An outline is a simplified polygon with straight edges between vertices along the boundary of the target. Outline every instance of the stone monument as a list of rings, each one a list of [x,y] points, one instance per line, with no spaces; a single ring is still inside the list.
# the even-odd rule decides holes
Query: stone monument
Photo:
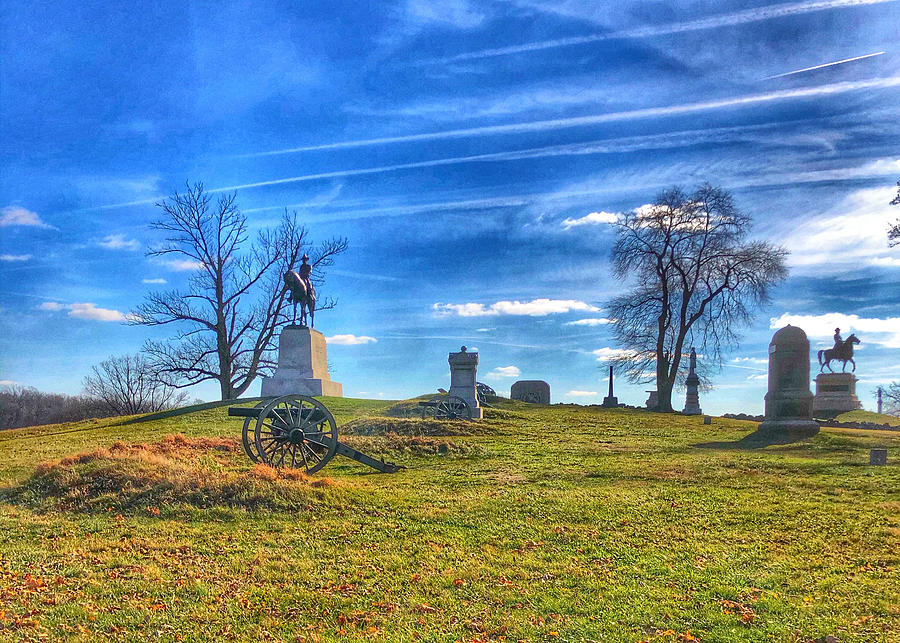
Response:
[[[806,437],[814,435],[819,432],[819,424],[812,420],[812,409],[813,395],[810,390],[810,346],[805,332],[799,328],[788,325],[774,334],[769,346],[768,391],[765,397],[765,420],[758,426],[758,433],[771,437]]]
[[[686,380],[687,391],[686,394],[686,404],[682,412],[684,415],[698,415],[702,414],[702,410],[699,404],[699,390],[700,378],[695,372],[696,366],[696,352],[692,346],[690,354],[690,370]]]
[[[645,408],[652,410],[656,410],[659,404],[658,399],[658,390],[648,390],[649,396],[645,403]]]
[[[327,396],[342,397],[342,385],[331,380],[328,369],[325,337],[322,333],[312,328],[291,324],[283,328],[279,338],[278,361],[274,376],[262,379],[261,396],[277,396],[289,394],[301,394],[313,396]]]
[[[618,402],[617,398],[613,394],[613,367],[611,364],[609,367],[609,379],[608,396],[603,399],[602,405],[603,407],[612,408],[618,407]]]
[[[517,400],[529,403],[542,404],[550,405],[550,387],[547,382],[540,380],[522,380],[516,382],[512,385],[510,394],[511,398]]]
[[[813,402],[813,412],[816,417],[827,419],[831,419],[842,413],[862,408],[855,391],[857,379],[853,373],[819,373],[815,379],[816,391]]]
[[[476,373],[479,357],[477,352],[473,353],[467,352],[466,346],[462,346],[459,352],[449,354],[448,359],[451,375],[451,383],[449,395],[458,397],[466,401],[470,408],[472,419],[483,419],[483,409],[480,405],[478,400],[476,382],[477,377]]]

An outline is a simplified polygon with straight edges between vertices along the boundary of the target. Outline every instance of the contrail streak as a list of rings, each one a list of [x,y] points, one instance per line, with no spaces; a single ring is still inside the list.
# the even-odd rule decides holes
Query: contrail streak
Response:
[[[399,143],[404,143],[492,135],[514,134],[545,131],[585,126],[609,122],[678,115],[797,98],[806,98],[869,89],[894,87],[900,84],[900,76],[860,81],[852,81],[814,87],[780,90],[772,92],[724,99],[616,112],[587,116],[458,129],[408,135],[355,140],[306,146],[240,155],[239,158],[247,158],[280,155],[302,152],[352,148]]]
[[[538,41],[505,47],[487,49],[469,52],[447,57],[426,60],[419,64],[449,63],[528,52],[611,40],[640,38],[673,34],[742,24],[818,11],[891,2],[897,0],[823,0],[814,2],[798,2],[751,9],[686,22],[644,27],[607,33],[542,41]]]
[[[766,77],[761,80],[766,80],[784,77],[805,72],[842,64],[865,59],[885,54],[885,51],[878,52],[869,54],[841,60],[830,62],[818,65],[771,76]]]

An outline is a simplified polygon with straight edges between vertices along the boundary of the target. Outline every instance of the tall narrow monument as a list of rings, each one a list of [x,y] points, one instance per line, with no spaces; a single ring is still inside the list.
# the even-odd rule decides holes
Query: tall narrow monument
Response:
[[[690,354],[690,370],[686,380],[687,391],[686,394],[686,404],[682,412],[684,415],[699,415],[703,413],[699,403],[699,391],[700,377],[695,373],[696,365],[696,352],[692,346]]]
[[[815,435],[819,430],[819,424],[812,420],[813,395],[810,389],[810,345],[804,330],[788,325],[775,333],[769,345],[768,389],[765,399],[765,420],[758,426],[758,433],[772,437],[795,438]]]
[[[448,359],[451,373],[451,382],[449,395],[461,398],[469,405],[471,413],[471,419],[483,419],[483,410],[478,401],[476,382],[479,357],[477,352],[467,352],[466,346],[462,346],[459,352],[449,353]]]
[[[613,395],[613,367],[611,364],[609,367],[609,376],[608,395],[603,400],[602,405],[603,407],[612,408],[618,407],[618,402],[617,398]]]

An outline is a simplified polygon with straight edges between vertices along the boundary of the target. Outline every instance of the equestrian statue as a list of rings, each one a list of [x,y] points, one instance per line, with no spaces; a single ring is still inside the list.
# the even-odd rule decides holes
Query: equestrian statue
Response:
[[[307,312],[309,316],[309,327],[314,327],[314,314],[316,307],[316,293],[310,278],[312,267],[308,264],[309,258],[305,253],[302,258],[302,264],[298,271],[290,270],[284,274],[285,290],[290,291],[290,301],[293,305],[293,323],[296,324],[297,318],[297,305],[300,304],[300,326],[307,327]]]
[[[824,368],[827,366],[831,372],[834,372],[830,365],[831,360],[840,360],[843,362],[842,369],[844,373],[848,361],[853,365],[852,372],[855,372],[855,362],[853,359],[853,345],[861,343],[855,334],[851,334],[846,340],[841,339],[840,328],[836,328],[834,336],[834,347],[831,349],[818,350],[818,360],[820,364],[820,373],[824,372]]]

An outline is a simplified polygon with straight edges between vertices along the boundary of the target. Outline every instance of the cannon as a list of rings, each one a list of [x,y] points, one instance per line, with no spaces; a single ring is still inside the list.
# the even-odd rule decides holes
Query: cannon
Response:
[[[384,473],[393,473],[405,467],[373,458],[338,441],[338,431],[334,417],[325,405],[313,398],[303,395],[286,395],[261,402],[254,407],[229,407],[228,416],[244,418],[242,437],[244,450],[253,461],[278,468],[287,467],[299,469],[309,474],[319,471],[336,455],[342,455]]]
[[[429,417],[436,419],[457,419],[472,420],[472,413],[469,404],[463,399],[455,395],[443,394],[424,402],[419,403],[423,420]]]

